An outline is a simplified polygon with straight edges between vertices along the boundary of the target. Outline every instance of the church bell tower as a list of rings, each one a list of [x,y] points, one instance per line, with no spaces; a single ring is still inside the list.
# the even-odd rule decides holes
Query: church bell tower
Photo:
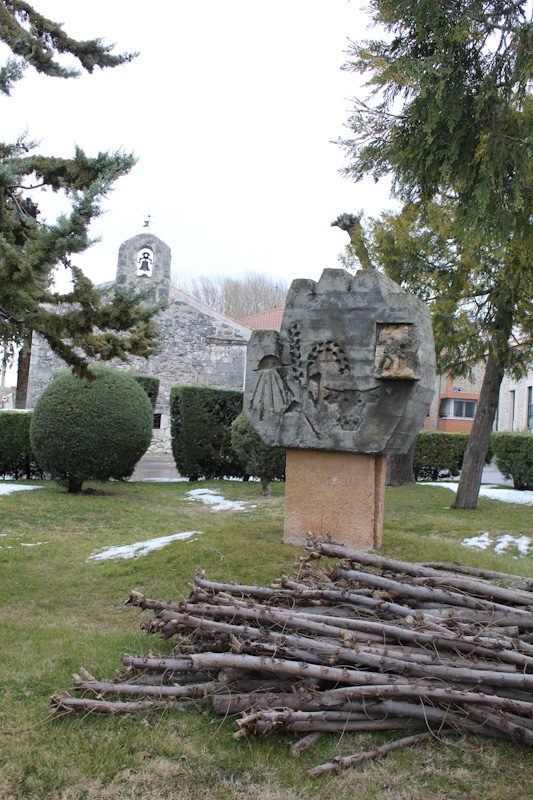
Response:
[[[146,287],[154,285],[154,300],[161,301],[167,300],[171,274],[171,250],[162,240],[150,233],[146,232],[133,237],[122,243],[119,250],[117,266],[116,283],[123,286],[133,286]]]

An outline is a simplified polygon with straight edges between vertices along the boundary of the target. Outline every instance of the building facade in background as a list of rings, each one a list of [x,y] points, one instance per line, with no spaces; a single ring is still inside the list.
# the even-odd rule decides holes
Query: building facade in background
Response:
[[[120,246],[115,282],[120,286],[149,286],[153,288],[153,302],[164,302],[168,305],[155,318],[160,331],[159,352],[148,359],[132,356],[126,365],[118,359],[107,363],[111,367],[127,371],[132,370],[157,377],[160,381],[159,393],[155,410],[153,439],[148,454],[171,454],[169,399],[171,386],[178,384],[199,384],[222,389],[243,389],[247,342],[252,332],[249,328],[210,308],[183,292],[171,286],[171,251],[167,245],[151,233],[145,232],[126,241]],[[24,404],[26,408],[33,408],[39,396],[52,379],[55,372],[65,368],[65,364],[49,348],[47,342],[34,334],[32,339]]]

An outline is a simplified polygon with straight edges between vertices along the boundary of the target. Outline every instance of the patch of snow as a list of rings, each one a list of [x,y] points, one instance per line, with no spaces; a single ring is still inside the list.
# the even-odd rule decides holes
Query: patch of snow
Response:
[[[247,511],[247,503],[243,501],[230,501],[223,498],[218,490],[197,488],[189,491],[187,494],[192,500],[199,500],[208,505],[212,506],[211,510],[214,511],[224,510]]]
[[[481,485],[479,495],[491,499],[496,499],[502,502],[533,505],[533,491],[519,491],[514,489],[504,488],[497,486],[491,486]],[[424,482],[420,481],[419,485],[442,487],[457,491],[458,482]]]
[[[41,542],[29,543],[25,543],[21,542],[20,545],[20,546],[27,547],[31,547],[44,544],[46,544],[49,542]]]
[[[493,540],[487,531],[481,535],[465,539],[460,543],[464,546],[479,549],[486,549],[492,547],[496,553],[501,554],[510,547],[516,547],[521,555],[527,555],[531,546],[531,539],[526,536],[514,536],[507,534],[501,535]]]
[[[513,545],[517,548],[521,555],[527,555],[529,549],[532,541],[526,536],[517,537],[506,534],[498,538],[497,543],[494,548],[495,552],[500,553]]]
[[[12,484],[4,484],[0,482],[0,495],[7,495],[13,492],[26,490],[30,490],[34,489],[43,488],[42,486],[32,486]]]
[[[464,546],[479,549],[486,549],[490,547],[492,543],[489,532],[484,533],[475,537],[465,539],[460,543]]]
[[[173,541],[188,539],[196,534],[201,534],[201,531],[189,531],[157,538],[124,546],[106,547],[102,551],[94,553],[86,559],[89,561],[98,561],[117,558],[135,558],[146,554],[152,551],[161,549]]]

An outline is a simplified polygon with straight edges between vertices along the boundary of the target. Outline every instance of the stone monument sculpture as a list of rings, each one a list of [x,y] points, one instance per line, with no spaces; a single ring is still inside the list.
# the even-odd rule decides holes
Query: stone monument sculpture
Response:
[[[304,545],[308,531],[357,547],[379,547],[381,543],[387,454],[405,453],[415,439],[429,411],[435,383],[435,355],[430,315],[427,306],[376,270],[364,269],[353,275],[341,269],[327,269],[319,281],[295,280],[289,288],[281,331],[254,331],[248,346],[244,413],[267,444],[287,447],[285,524],[284,542]]]

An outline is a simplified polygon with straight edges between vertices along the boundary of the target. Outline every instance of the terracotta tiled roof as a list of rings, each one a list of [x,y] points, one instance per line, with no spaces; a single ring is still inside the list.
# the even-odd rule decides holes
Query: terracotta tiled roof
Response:
[[[266,311],[257,313],[238,320],[237,322],[253,330],[274,330],[279,331],[281,327],[284,310],[283,308],[276,308]]]

